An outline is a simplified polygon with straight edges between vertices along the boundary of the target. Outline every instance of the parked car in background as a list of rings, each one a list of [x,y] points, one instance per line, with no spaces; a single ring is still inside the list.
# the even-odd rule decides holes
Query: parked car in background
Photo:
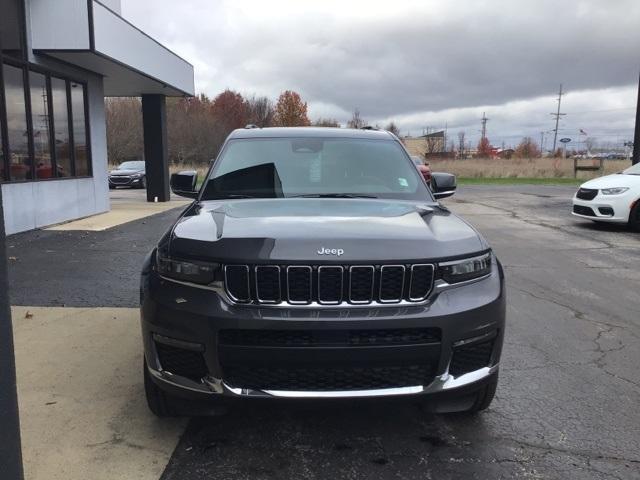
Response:
[[[437,412],[484,410],[495,395],[505,324],[504,274],[501,265],[482,234],[437,202],[455,192],[455,176],[434,172],[431,190],[423,181],[399,140],[387,131],[303,127],[243,129],[232,131],[200,188],[195,170],[176,173],[170,178],[173,193],[195,199],[145,259],[141,279],[141,318],[145,357],[144,380],[148,406],[158,417],[180,414],[186,399],[215,401],[223,397],[309,399],[404,396],[422,398]]]
[[[640,231],[640,164],[636,164],[619,173],[593,179],[581,185],[573,199],[573,215],[595,221],[627,224],[636,231]]]
[[[116,169],[111,171],[108,176],[109,188],[113,189],[120,186],[125,187],[142,188],[146,188],[146,184],[145,161],[125,161],[119,165]]]
[[[416,155],[412,155],[411,158],[414,163],[427,183],[430,185],[432,174],[429,164],[424,161],[421,157]]]

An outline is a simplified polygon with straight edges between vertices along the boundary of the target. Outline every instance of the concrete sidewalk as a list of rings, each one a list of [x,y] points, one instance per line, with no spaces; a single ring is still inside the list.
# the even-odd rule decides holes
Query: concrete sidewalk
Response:
[[[146,201],[146,192],[143,190],[135,190],[131,189],[125,190],[120,189],[111,191],[110,196],[111,206],[111,210],[105,213],[65,223],[60,224],[47,228],[47,230],[66,231],[103,231],[116,226],[163,212],[178,207],[186,207],[191,201],[174,195],[170,202],[151,203]]]
[[[156,479],[160,477],[185,427],[185,420],[156,420],[146,407],[142,381],[142,352],[138,308],[77,308],[13,307],[13,317],[25,476],[26,480],[123,479]]]

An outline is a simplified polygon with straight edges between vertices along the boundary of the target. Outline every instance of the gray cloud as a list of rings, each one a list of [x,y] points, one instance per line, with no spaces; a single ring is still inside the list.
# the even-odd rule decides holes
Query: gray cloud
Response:
[[[406,0],[392,3],[327,0],[323,2],[250,1],[236,2],[228,1],[182,0],[179,5],[168,0],[157,0],[151,10],[146,2],[123,0],[124,15],[195,64],[198,90],[212,95],[227,87],[245,92],[275,96],[286,87],[298,90],[309,103],[312,114],[334,116],[343,121],[356,106],[368,120],[379,121],[396,118],[403,128],[417,129],[435,122],[464,125],[479,117],[473,107],[492,110],[494,127],[504,124],[503,136],[539,129],[554,106],[551,95],[562,81],[570,92],[588,91],[591,105],[575,105],[583,110],[608,110],[616,102],[631,101],[640,63],[640,2],[632,0],[600,1],[559,0],[525,1],[502,0],[488,1],[466,0],[451,2]],[[630,118],[629,112],[620,110],[619,118]],[[536,111],[535,119],[521,117]],[[593,128],[610,128],[608,122]],[[620,124],[629,129],[627,119]]]

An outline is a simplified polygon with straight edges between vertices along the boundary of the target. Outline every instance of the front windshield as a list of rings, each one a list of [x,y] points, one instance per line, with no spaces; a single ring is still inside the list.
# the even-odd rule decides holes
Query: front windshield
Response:
[[[633,165],[622,172],[623,174],[636,175],[640,175],[640,163],[636,163],[638,164]]]
[[[350,138],[261,138],[233,140],[229,142],[216,163],[203,190],[201,200],[246,197],[268,198],[287,197],[363,197],[432,200],[430,193],[419,176],[417,170],[399,144],[392,140],[373,140]]]
[[[119,170],[140,170],[144,169],[145,163],[144,161],[127,161],[122,163],[116,168]]]

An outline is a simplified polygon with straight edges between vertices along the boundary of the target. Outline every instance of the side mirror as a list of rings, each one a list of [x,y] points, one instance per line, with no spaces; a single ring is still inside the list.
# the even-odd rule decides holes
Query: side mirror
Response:
[[[435,198],[440,199],[452,196],[455,192],[457,187],[456,178],[453,174],[438,172],[433,172],[431,180],[431,188]]]
[[[197,198],[198,194],[197,185],[198,175],[196,171],[180,171],[182,172],[175,173],[171,175],[170,184],[172,192],[177,195],[189,198]]]

